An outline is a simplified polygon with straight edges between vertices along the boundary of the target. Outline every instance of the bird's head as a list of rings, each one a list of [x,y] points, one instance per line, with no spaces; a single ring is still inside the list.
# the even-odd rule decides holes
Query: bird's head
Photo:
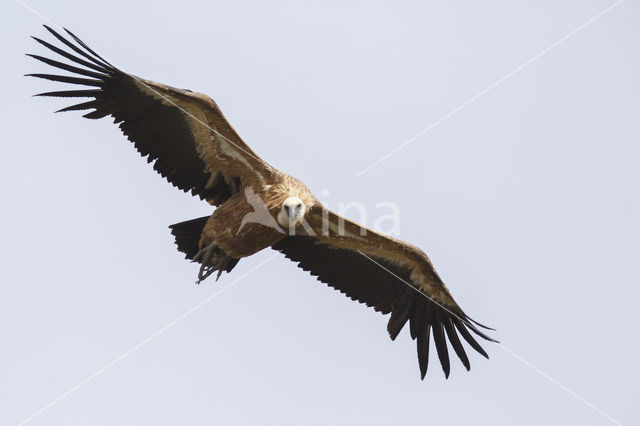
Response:
[[[278,224],[287,229],[294,227],[300,223],[306,213],[306,206],[301,199],[295,196],[290,196],[285,199],[277,216]]]

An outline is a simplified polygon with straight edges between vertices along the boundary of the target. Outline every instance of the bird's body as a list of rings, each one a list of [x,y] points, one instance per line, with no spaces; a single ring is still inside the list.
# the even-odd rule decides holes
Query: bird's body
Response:
[[[482,355],[487,356],[470,332],[491,341],[456,303],[423,251],[412,245],[365,228],[326,209],[302,182],[277,170],[260,158],[239,136],[225,118],[215,102],[206,95],[174,88],[130,75],[111,65],[70,32],[75,44],[46,26],[55,38],[70,50],[62,49],[36,37],[39,43],[73,63],[69,64],[37,55],[29,55],[55,68],[67,71],[72,75],[29,74],[39,78],[84,86],[81,90],[50,91],[39,95],[69,98],[89,98],[89,101],[67,107],[60,111],[91,110],[85,117],[95,119],[110,115],[139,152],[163,176],[176,187],[199,197],[216,207],[211,216],[195,219],[169,226],[179,248],[190,260],[200,263],[199,282],[214,273],[230,272],[239,260],[269,247],[280,252],[323,282],[384,314],[391,314],[387,329],[394,340],[408,321],[412,339],[417,339],[419,365],[422,377],[426,374],[429,356],[429,342],[432,337],[446,377],[450,370],[447,340],[467,369],[470,364],[459,336]]]
[[[293,210],[300,204],[304,206],[305,212],[317,205],[317,201],[306,186],[297,180],[287,175],[280,173],[273,173],[268,181],[261,177],[232,196],[217,208],[204,224],[198,246],[202,250],[213,244],[220,248],[226,254],[237,259],[249,256],[278,242],[286,236],[292,224],[292,231],[296,233],[298,219],[289,225],[284,206]],[[284,203],[288,200],[293,201],[293,205],[289,207]],[[304,213],[299,219],[304,221]],[[172,225],[174,230],[180,225]]]

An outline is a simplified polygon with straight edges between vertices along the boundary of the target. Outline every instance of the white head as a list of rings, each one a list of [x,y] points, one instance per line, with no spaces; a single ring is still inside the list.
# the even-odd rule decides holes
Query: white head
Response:
[[[299,197],[291,196],[286,198],[282,205],[281,209],[277,216],[277,220],[280,225],[285,228],[288,229],[297,225],[303,218],[306,212],[306,206]]]

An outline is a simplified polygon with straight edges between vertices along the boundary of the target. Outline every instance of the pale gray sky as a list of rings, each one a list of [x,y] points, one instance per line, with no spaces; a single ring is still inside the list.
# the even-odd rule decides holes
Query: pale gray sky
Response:
[[[25,0],[34,10],[75,32],[102,55],[132,74],[210,94],[251,147],[271,164],[301,179],[317,194],[329,190],[329,205],[359,200],[374,212],[377,202],[394,201],[401,211],[400,237],[423,248],[467,314],[499,330],[493,335],[512,351],[620,423],[638,423],[637,384],[640,379],[637,307],[640,290],[639,162],[640,158],[640,5],[632,0],[623,2],[365,174],[357,173],[615,3],[611,1],[367,2],[135,2],[115,0],[97,6],[80,1]],[[197,270],[176,251],[167,225],[211,213],[207,205],[172,188],[147,165],[108,119],[89,121],[74,113],[52,114],[66,103],[29,96],[61,85],[21,77],[47,68],[22,54],[43,52],[28,35],[45,36],[41,18],[14,1],[2,2],[3,147],[0,159],[0,183],[3,196],[0,282],[0,423],[17,425],[238,278],[248,275],[35,417],[27,425],[250,424],[289,425],[492,424],[612,424],[605,417],[495,344],[485,345],[491,360],[472,354],[469,374],[456,359],[447,381],[433,358],[427,380],[420,382],[415,347],[406,330],[392,343],[386,333],[387,318],[348,299],[267,250],[240,262],[232,274],[194,286]]]

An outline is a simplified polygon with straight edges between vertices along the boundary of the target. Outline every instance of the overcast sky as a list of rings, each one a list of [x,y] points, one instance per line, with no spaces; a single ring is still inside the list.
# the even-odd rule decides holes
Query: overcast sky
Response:
[[[114,64],[138,76],[212,95],[247,143],[268,162],[300,179],[332,207],[351,201],[364,203],[372,219],[380,202],[394,202],[400,210],[400,237],[425,249],[460,305],[470,316],[498,329],[493,335],[505,345],[485,344],[491,360],[472,353],[470,373],[455,358],[448,381],[433,358],[426,381],[420,381],[414,343],[405,329],[394,343],[387,337],[385,317],[342,296],[269,249],[241,261],[231,274],[195,286],[197,268],[177,252],[167,225],[212,213],[210,206],[171,187],[142,160],[109,119],[86,121],[78,113],[52,114],[67,103],[30,95],[65,86],[21,77],[47,68],[22,54],[46,52],[27,36],[49,37],[40,25],[47,21],[16,2],[7,0],[0,5],[3,79],[0,238],[0,423],[39,425],[158,425],[267,424],[272,425],[583,424],[639,423],[637,383],[640,379],[637,307],[640,294],[640,167],[640,5],[627,0],[597,18],[614,0],[581,1],[315,2],[108,1],[99,6],[83,1],[24,0],[53,23],[68,27]],[[434,123],[433,128],[363,174],[357,174]]]

